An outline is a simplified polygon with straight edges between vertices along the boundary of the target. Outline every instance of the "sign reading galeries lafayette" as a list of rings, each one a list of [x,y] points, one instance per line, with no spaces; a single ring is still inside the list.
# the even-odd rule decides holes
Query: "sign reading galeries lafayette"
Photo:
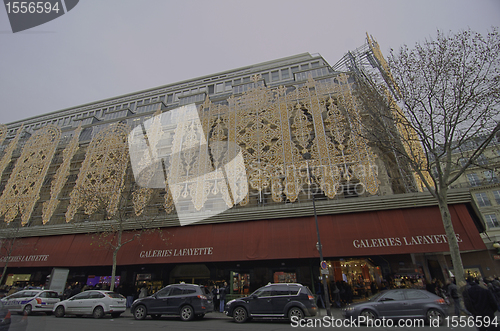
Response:
[[[318,252],[316,248],[317,237],[314,217],[302,217],[171,227],[144,234],[140,241],[135,240],[123,246],[118,253],[117,265],[135,265],[161,263],[202,263],[224,261],[247,261],[318,258]],[[449,251],[448,242],[441,219],[439,209],[435,207],[413,208],[318,216],[319,230],[320,228],[324,258],[356,256],[442,252]],[[68,234],[68,235],[22,238],[17,240],[23,243],[11,256],[9,266],[17,267],[32,266],[57,267],[86,266],[109,266],[112,262],[112,252],[97,244],[90,234]],[[476,228],[466,205],[462,204],[449,205],[453,223],[461,251],[482,250],[485,246]],[[124,240],[131,239],[134,233],[124,233]],[[4,265],[6,259],[0,260],[0,268]]]
[[[190,248],[170,249],[142,251],[139,253],[140,258],[168,257],[185,256],[211,255],[213,254],[213,247],[204,247],[202,248]]]
[[[356,248],[376,248],[380,247],[401,246],[426,245],[448,243],[447,235],[443,234],[427,235],[413,236],[408,238],[406,237],[374,238],[370,239],[357,239],[353,240],[353,246]],[[462,243],[462,239],[460,238],[460,234],[456,234],[456,236],[458,243]]]

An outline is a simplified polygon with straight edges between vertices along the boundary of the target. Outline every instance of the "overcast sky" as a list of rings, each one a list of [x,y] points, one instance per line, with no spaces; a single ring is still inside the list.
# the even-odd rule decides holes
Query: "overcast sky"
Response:
[[[363,45],[366,32],[374,36],[386,57],[391,48],[398,49],[402,44],[412,45],[427,38],[434,37],[437,29],[447,32],[470,28],[484,34],[494,26],[500,26],[500,0],[494,0],[363,0],[249,0],[245,1],[231,0],[81,0],[76,7],[61,17],[23,32],[12,33],[4,6],[0,10],[0,123],[8,123],[108,98],[305,52],[320,53],[332,66],[348,51]]]

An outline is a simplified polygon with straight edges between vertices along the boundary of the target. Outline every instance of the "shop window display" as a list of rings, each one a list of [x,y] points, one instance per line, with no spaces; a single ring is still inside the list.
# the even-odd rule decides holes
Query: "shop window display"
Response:
[[[297,283],[296,273],[282,272],[275,272],[274,275],[274,283]]]

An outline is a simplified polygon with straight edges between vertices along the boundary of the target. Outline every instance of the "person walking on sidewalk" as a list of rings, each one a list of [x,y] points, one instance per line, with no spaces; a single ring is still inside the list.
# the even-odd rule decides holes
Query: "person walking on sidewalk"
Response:
[[[448,295],[452,298],[454,305],[454,312],[456,316],[460,316],[460,312],[464,312],[467,316],[472,316],[472,315],[464,306],[462,300],[461,296],[460,298],[458,287],[455,280],[452,281],[448,280],[448,291],[447,289]]]
[[[226,296],[229,292],[229,290],[227,282],[224,282],[224,286],[219,289],[220,299],[220,312],[224,312],[224,308],[225,304]]]

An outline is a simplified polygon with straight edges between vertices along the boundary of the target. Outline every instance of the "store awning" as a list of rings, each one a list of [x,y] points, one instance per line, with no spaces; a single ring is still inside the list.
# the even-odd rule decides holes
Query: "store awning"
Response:
[[[155,232],[143,234],[140,240],[132,241],[121,248],[118,254],[118,265],[125,265],[167,263],[203,263],[207,262],[309,258],[317,258],[319,254],[316,248],[317,238],[314,217],[305,217],[195,225],[164,228]],[[442,252],[450,251],[438,207],[426,207],[319,216],[318,220],[325,258],[376,255]],[[11,257],[10,266],[43,266],[58,267],[111,265],[112,251],[99,236],[82,234],[39,237],[19,239],[20,244]],[[486,249],[465,203],[450,206],[454,228],[462,251]],[[125,233],[124,238],[131,237],[132,233]],[[4,265],[5,257],[0,266]]]

